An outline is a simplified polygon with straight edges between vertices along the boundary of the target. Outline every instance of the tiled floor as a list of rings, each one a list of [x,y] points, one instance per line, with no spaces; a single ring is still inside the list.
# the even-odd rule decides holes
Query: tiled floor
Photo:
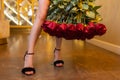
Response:
[[[62,55],[63,59],[65,62],[65,64],[63,68],[54,68],[52,64],[53,58],[53,51],[55,44],[55,38],[44,35],[41,36],[38,41],[35,50],[34,61],[34,65],[37,71],[37,72],[35,75],[31,76],[26,76],[22,74],[21,73],[21,69],[23,66],[23,57],[25,50],[26,52],[28,37],[28,33],[14,32],[13,33],[12,31],[11,36],[8,40],[8,44],[2,45],[0,45],[0,80],[120,80],[120,55],[118,55],[103,49],[90,44],[79,40],[80,41],[76,40],[72,41],[73,40],[66,41],[68,40],[63,40],[62,47]]]

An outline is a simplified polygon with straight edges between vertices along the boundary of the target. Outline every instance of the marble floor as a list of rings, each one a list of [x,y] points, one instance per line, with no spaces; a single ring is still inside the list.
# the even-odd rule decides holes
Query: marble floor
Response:
[[[11,33],[11,35],[8,39],[8,44],[0,45],[0,80],[120,80],[120,55],[119,55],[93,45],[83,41],[77,40],[64,40],[63,38],[62,48],[62,52],[61,50],[62,56],[62,57],[65,63],[64,67],[60,68],[57,68],[53,67],[52,62],[53,64],[53,52],[55,45],[55,38],[44,34],[42,34],[39,38],[35,48],[34,62],[34,66],[36,69],[36,74],[32,76],[26,76],[22,74],[21,73],[21,69],[23,66],[23,56],[27,48],[27,43],[29,35],[30,34],[26,32],[14,31],[14,29]]]

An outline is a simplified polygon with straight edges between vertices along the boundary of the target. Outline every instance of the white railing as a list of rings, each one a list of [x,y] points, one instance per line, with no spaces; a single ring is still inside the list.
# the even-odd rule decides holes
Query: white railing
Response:
[[[8,13],[10,12],[6,9],[5,8],[4,13],[6,16],[7,17],[16,24],[18,25],[22,25],[23,23],[22,19],[19,23],[18,19],[11,15],[11,13]],[[10,6],[8,2],[4,0],[4,2],[5,6],[11,10],[11,11],[17,15],[18,15],[18,13],[15,9],[15,8]],[[20,17],[30,25],[33,26],[33,24],[30,20],[29,22],[29,19],[27,18],[22,14],[20,14]]]

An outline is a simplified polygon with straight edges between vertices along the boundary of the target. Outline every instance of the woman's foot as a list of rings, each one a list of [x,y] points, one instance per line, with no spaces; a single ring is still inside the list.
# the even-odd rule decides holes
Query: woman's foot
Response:
[[[31,75],[35,74],[35,70],[33,66],[33,57],[34,53],[30,53],[26,52],[24,58],[24,68],[22,69],[22,73],[26,75]]]
[[[62,49],[59,49],[55,48],[54,51],[54,66],[57,67],[63,67],[64,63],[63,59],[62,61],[61,59],[60,50]]]

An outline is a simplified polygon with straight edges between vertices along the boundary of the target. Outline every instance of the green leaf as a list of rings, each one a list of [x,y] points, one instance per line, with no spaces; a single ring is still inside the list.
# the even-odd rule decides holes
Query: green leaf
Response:
[[[100,6],[96,6],[92,9],[96,10],[102,7]]]
[[[82,9],[86,10],[90,9],[89,8],[88,4],[83,4],[82,7]]]
[[[91,18],[95,18],[95,13],[91,11],[87,11],[86,13],[86,17],[87,16]]]

